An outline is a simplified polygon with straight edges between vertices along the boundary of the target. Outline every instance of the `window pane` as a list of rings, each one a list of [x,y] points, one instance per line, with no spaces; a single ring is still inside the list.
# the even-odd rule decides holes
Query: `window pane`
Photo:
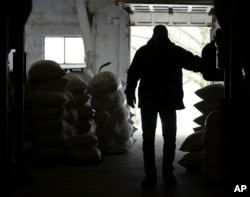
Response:
[[[45,38],[44,55],[44,59],[47,60],[53,60],[60,64],[63,63],[64,63],[64,38],[62,37],[47,37]]]
[[[75,62],[76,64],[80,63],[84,63],[84,59],[85,53],[84,49],[83,40],[82,38],[70,38],[66,37],[65,40],[65,61],[66,65],[68,63],[74,64]]]

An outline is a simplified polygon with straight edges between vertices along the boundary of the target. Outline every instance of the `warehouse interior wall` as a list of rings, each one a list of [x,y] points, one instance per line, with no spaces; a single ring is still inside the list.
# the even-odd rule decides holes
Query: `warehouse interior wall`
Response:
[[[44,46],[44,42],[43,40],[45,36],[81,36],[86,40],[83,40],[86,48],[84,56],[86,57],[87,67],[93,74],[97,74],[100,66],[107,62],[111,62],[111,64],[102,70],[108,70],[114,73],[120,77],[122,81],[126,81],[126,73],[130,63],[130,50],[129,46],[130,38],[130,15],[114,0],[98,0],[81,0],[74,1],[52,0],[54,1],[47,0],[41,1],[37,0],[33,0],[32,11],[25,26],[25,40],[26,62],[26,68],[27,74],[31,64],[44,58],[43,50]],[[85,9],[78,9],[79,3],[87,10],[88,21],[83,24],[79,11],[84,10]],[[84,28],[90,30],[84,32]],[[85,35],[88,31],[90,35]]]
[[[129,58],[129,29],[127,25],[127,16],[115,2],[116,1],[98,1],[92,0],[85,3],[88,10],[89,18],[89,26],[91,33],[91,40],[93,51],[86,51],[86,56],[88,65],[86,66],[95,74],[99,71],[100,66],[107,62],[112,62],[109,66],[104,69],[112,72],[119,76],[123,80],[125,80],[127,70],[129,63],[128,56]],[[25,50],[27,54],[27,60],[26,67],[27,73],[32,63],[39,60],[43,59],[43,39],[45,35],[54,36],[83,36],[80,26],[80,22],[77,14],[75,1],[53,0],[55,1],[45,0],[43,1],[35,0],[33,2],[33,8],[29,18],[25,26]],[[83,41],[87,42],[88,40]]]

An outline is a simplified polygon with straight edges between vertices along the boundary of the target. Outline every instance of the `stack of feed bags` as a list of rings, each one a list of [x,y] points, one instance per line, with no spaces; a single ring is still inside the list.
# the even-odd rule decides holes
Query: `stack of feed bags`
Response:
[[[191,134],[185,139],[181,145],[179,150],[184,152],[185,153],[184,155],[178,162],[181,166],[185,167],[187,171],[191,172],[194,171],[199,171],[201,167],[203,164],[202,153],[203,155],[204,146],[202,142],[202,138],[204,134],[206,131],[205,127],[204,129],[198,131]]]
[[[204,177],[209,181],[215,183],[221,183],[223,180],[222,170],[223,170],[222,160],[221,137],[222,127],[221,110],[213,110],[207,117],[205,121],[205,127],[206,129],[203,135],[202,139],[202,143],[204,147],[202,154],[202,158],[203,164],[201,168],[201,172]]]
[[[194,133],[193,133],[186,138],[179,149],[182,151],[187,153],[177,162],[181,165],[185,167],[188,171],[199,170],[203,163],[204,143],[202,142],[202,138],[205,133],[207,133],[207,128],[205,125],[207,116],[212,112],[220,108],[224,93],[224,87],[222,84],[216,83],[218,84],[211,84],[200,89],[199,89],[195,92],[197,96],[199,96],[202,100],[195,104],[193,105],[203,114],[193,121],[200,125],[200,127],[196,128]]]
[[[63,78],[66,73],[56,62],[48,60],[41,60],[32,64],[28,72],[29,78],[27,89],[29,97],[31,116],[30,121],[32,147],[33,159],[36,161],[55,161],[62,160],[64,156],[64,151],[62,147],[64,141],[76,132],[76,128],[67,121],[70,115],[69,111],[67,110],[67,106],[71,101],[71,99],[65,90],[68,82],[68,80]]]
[[[187,171],[196,171],[200,172],[203,177],[207,180],[212,183],[222,183],[223,179],[223,172],[221,144],[221,110],[215,110],[208,114],[205,123],[205,127],[201,130],[193,133],[187,137],[181,145],[180,150],[186,152],[186,153],[178,162],[181,166],[185,167]]]
[[[130,122],[130,112],[126,104],[126,101],[124,93],[122,89],[122,84],[120,79],[116,75],[111,72],[107,71],[103,71],[94,76],[90,81],[88,85],[88,91],[91,96],[90,103],[95,112],[94,115],[94,119],[97,125],[96,129],[96,133],[98,137],[99,145],[102,152],[110,154],[119,153],[123,153],[129,150],[133,146],[134,142],[133,136],[134,128]]]
[[[67,139],[64,144],[65,153],[68,161],[90,163],[97,162],[101,160],[101,152],[98,146],[98,141],[95,130],[96,126],[93,117],[94,113],[89,101],[89,96],[87,90],[88,83],[90,76],[82,73],[72,72],[67,73],[63,78],[67,79],[68,83],[66,89],[68,90],[73,102],[68,107],[69,112],[70,110],[71,116],[68,121],[77,128],[77,134]]]
[[[221,105],[221,102],[224,97],[224,85],[220,83],[215,83],[206,86],[196,91],[195,94],[201,98],[202,100],[195,104],[193,105],[201,112],[201,116],[197,117],[194,121],[196,123],[201,126],[199,127],[202,128],[203,128],[205,124],[205,120],[208,114],[214,110],[219,109]]]
[[[89,99],[89,97],[86,91],[87,89],[87,83],[81,78],[79,74],[73,72],[67,73],[66,74],[63,78],[68,80],[68,84],[67,84],[66,88],[68,91],[69,95],[73,102],[72,101],[68,107],[69,112],[70,110],[71,116],[68,120],[70,123],[76,126],[78,130],[78,134],[86,134],[90,132],[91,128],[91,122],[93,118],[93,111],[91,107],[88,103]]]
[[[29,81],[27,87],[28,95],[27,97],[30,104],[30,121],[30,130],[32,145],[32,156],[35,161],[76,162],[85,162],[89,163],[98,161],[101,159],[101,155],[97,145],[97,139],[95,133],[95,128],[91,123],[93,120],[93,111],[88,102],[89,98],[86,92],[87,85],[83,78],[88,76],[83,74],[81,76],[74,73],[66,73],[56,62],[48,60],[36,61],[30,68],[29,73]]]

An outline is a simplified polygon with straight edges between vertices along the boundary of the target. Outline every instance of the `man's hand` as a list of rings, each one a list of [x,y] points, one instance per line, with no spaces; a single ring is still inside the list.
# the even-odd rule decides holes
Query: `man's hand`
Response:
[[[126,96],[128,105],[133,108],[134,108],[134,107],[136,103],[136,99],[135,94],[127,94]]]

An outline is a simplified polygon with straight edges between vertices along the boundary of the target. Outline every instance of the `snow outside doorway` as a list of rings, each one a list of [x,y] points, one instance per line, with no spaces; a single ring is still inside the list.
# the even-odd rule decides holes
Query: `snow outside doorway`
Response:
[[[194,128],[199,127],[199,125],[194,122],[194,119],[202,114],[192,105],[202,100],[195,94],[195,91],[209,84],[209,82],[203,79],[202,75],[200,73],[196,73],[183,69],[183,78],[184,98],[185,110],[177,110],[177,139],[184,139],[190,134],[194,132]],[[201,56],[202,49],[206,44],[210,42],[210,27],[174,27],[170,26],[172,27],[168,27],[169,37],[173,42],[182,47],[190,51],[194,54]],[[154,26],[132,26],[130,30],[130,58],[131,62],[137,49],[141,46],[147,43],[152,34]],[[138,130],[136,132],[137,134],[141,133],[141,128],[140,111],[138,108],[130,109],[135,115],[132,120],[133,120]],[[156,133],[157,135],[161,135],[161,122],[158,116],[158,121]]]

